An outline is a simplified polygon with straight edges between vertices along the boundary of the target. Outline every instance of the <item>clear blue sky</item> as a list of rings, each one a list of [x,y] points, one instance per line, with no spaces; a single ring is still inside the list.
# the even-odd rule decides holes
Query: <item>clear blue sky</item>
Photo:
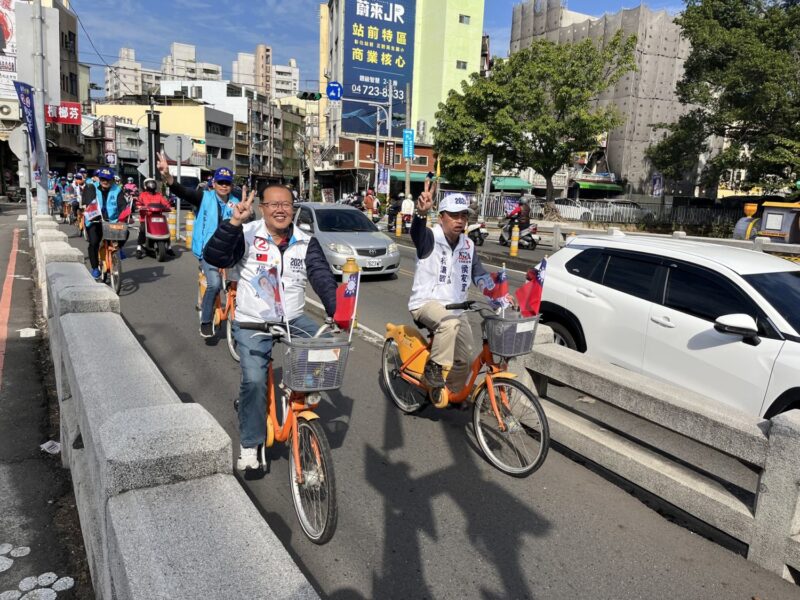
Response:
[[[238,52],[253,52],[257,43],[265,43],[273,47],[274,62],[285,65],[290,57],[296,58],[301,71],[301,87],[309,89],[316,86],[318,58],[318,8],[319,0],[160,0],[71,0],[71,4],[83,23],[102,58],[98,57],[79,25],[80,60],[92,64],[92,80],[102,84],[104,76],[103,60],[110,64],[115,62],[120,47],[133,47],[137,58],[145,67],[160,68],[160,59],[169,53],[169,45],[174,41],[193,44],[197,47],[198,60],[222,65],[224,78],[230,78],[231,62]],[[504,57],[508,53],[512,8],[519,0],[486,0],[484,30],[491,35],[492,54]],[[615,0],[569,0],[568,6],[570,10],[596,16],[636,6]],[[683,6],[679,0],[655,0],[646,4],[652,8],[678,12]]]

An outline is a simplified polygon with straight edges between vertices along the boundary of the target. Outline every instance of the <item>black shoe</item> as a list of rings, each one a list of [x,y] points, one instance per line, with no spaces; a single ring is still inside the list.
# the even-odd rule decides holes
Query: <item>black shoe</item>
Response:
[[[143,251],[144,250],[138,249],[136,251],[136,258],[138,259],[142,259],[144,254]]]
[[[200,333],[201,337],[205,338],[209,338],[213,337],[214,333],[214,326],[212,321],[208,323],[201,323],[200,328]]]
[[[166,251],[167,255],[174,257],[175,255],[175,254],[174,250],[170,247],[168,247]]]
[[[425,366],[423,375],[429,386],[436,388],[444,388],[445,383],[442,372],[442,367],[436,363],[430,360],[428,360]]]

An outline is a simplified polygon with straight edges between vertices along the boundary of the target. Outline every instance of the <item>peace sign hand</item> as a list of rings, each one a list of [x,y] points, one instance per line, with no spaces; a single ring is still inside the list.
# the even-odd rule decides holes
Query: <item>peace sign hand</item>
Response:
[[[171,185],[174,181],[173,177],[169,172],[169,167],[166,156],[162,151],[157,154],[158,158],[157,163],[157,168],[161,175],[163,180],[168,184],[166,185]]]
[[[424,190],[419,197],[416,204],[418,212],[422,214],[427,214],[433,206],[433,200],[436,193],[437,183],[427,176],[424,183]]]
[[[253,212],[253,208],[252,206],[257,192],[254,190],[247,194],[247,186],[244,186],[242,192],[242,200],[238,203],[233,205],[233,212],[230,221],[232,225],[240,226],[249,219]]]

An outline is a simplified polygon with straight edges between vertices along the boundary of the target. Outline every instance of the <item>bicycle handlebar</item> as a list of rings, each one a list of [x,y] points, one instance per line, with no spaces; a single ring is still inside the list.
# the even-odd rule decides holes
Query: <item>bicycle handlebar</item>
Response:
[[[273,339],[278,339],[283,336],[287,335],[287,324],[283,322],[243,323],[237,323],[241,329],[252,330],[259,331],[271,335]],[[320,336],[331,328],[328,324],[323,324],[312,337],[316,338]]]

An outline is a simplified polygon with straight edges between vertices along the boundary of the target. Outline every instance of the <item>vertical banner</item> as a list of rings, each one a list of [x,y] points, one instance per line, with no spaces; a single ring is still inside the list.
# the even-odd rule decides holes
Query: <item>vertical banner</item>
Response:
[[[37,145],[37,127],[34,109],[33,89],[30,85],[17,81],[13,82],[22,111],[23,120],[26,126],[31,150],[31,169],[37,182],[42,181],[42,171],[46,161],[45,150]]]
[[[379,165],[378,168],[378,180],[376,192],[380,194],[389,194],[389,178],[390,170],[387,166]]]
[[[389,84],[393,85],[392,94],[394,120],[392,137],[400,137],[405,126],[406,100],[406,86],[413,83],[414,41],[416,0],[343,0],[345,4],[343,58],[343,82],[342,131],[346,133],[375,134],[378,109],[361,103],[347,102],[348,98],[378,102],[388,102]]]

